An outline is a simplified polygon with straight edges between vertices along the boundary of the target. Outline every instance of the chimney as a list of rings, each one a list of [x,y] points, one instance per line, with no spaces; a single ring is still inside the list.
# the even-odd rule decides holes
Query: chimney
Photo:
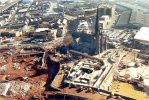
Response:
[[[105,50],[107,50],[107,37],[105,35]]]

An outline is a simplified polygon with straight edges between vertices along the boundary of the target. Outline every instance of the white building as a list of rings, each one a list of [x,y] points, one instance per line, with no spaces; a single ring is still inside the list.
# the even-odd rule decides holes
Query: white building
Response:
[[[139,32],[135,35],[134,39],[142,42],[148,42],[149,44],[149,27],[143,27],[139,30],[141,31],[137,31]]]
[[[139,32],[135,35],[134,40],[136,41],[134,43],[135,47],[142,49],[143,49],[147,50],[145,49],[149,50],[149,27],[143,27],[139,30],[141,31],[137,31]]]
[[[104,15],[100,17],[100,22],[99,20],[100,26],[100,28],[103,29],[107,29],[109,27],[107,27],[110,21],[110,19],[109,15]]]

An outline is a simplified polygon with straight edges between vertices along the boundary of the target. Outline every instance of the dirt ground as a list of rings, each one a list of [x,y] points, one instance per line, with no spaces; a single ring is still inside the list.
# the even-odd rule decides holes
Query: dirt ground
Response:
[[[147,100],[147,96],[143,93],[140,91],[136,91],[131,84],[121,82],[117,81],[114,81],[112,87],[111,91],[115,93],[121,94],[125,96],[126,96],[139,100]]]

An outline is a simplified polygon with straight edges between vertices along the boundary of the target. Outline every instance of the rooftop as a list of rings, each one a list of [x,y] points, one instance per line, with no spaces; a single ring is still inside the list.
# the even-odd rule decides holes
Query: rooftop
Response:
[[[149,42],[149,27],[142,27],[139,32],[135,35],[134,39],[137,40],[139,40],[143,42]]]
[[[49,30],[49,28],[40,28],[36,29],[36,32],[40,32]]]

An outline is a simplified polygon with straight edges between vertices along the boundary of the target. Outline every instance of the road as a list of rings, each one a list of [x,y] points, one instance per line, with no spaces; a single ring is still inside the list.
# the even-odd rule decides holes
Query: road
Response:
[[[94,85],[93,87],[105,90],[109,90],[109,86],[111,85],[113,80],[114,72],[116,72],[117,69],[119,64],[120,63],[122,58],[126,55],[126,52],[124,52],[121,50],[115,49],[117,50],[111,50],[104,52],[99,56],[102,57],[103,60],[105,64],[106,69],[104,71],[100,77]],[[119,56],[116,55],[119,53]]]
[[[120,57],[117,58],[115,54],[116,59],[116,63],[113,63],[110,69],[107,74],[104,78],[99,87],[100,89],[104,89],[108,90],[109,88],[108,87],[111,83],[111,82],[113,79],[114,72],[116,72],[116,70],[117,70],[120,63],[122,59],[127,53],[128,52],[123,52],[122,50],[118,50],[120,51],[116,51],[118,52]],[[109,63],[110,63],[110,62],[109,61]]]
[[[15,1],[11,2],[3,7],[0,8],[1,9],[0,12],[2,13],[7,10],[11,7],[18,3],[20,0],[13,0]]]

